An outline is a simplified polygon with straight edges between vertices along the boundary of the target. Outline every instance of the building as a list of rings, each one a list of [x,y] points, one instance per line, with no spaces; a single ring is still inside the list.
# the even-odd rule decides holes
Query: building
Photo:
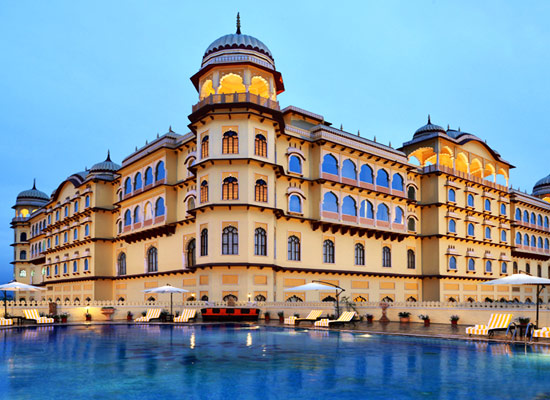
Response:
[[[334,292],[285,292],[287,288],[315,280],[339,284],[354,301],[404,300],[465,301],[504,300],[533,301],[535,294],[530,287],[482,286],[482,282],[519,271],[550,277],[550,175],[537,183],[531,196],[509,188],[509,176],[512,165],[477,136],[428,123],[416,131],[411,139],[398,150],[333,127],[320,115],[292,106],[281,109],[276,97],[285,89],[269,48],[258,39],[241,33],[239,25],[236,33],[217,38],[205,51],[200,69],[191,79],[200,97],[189,115],[189,132],[181,135],[171,130],[128,156],[118,165],[108,159],[65,179],[50,196],[34,188],[18,194],[12,226],[14,233],[14,275],[18,281],[46,286],[43,299],[60,301],[113,300],[142,301],[150,298],[142,290],[168,283],[190,290],[183,299],[211,300],[302,301],[330,300]],[[21,297],[30,300],[33,295],[22,293]]]

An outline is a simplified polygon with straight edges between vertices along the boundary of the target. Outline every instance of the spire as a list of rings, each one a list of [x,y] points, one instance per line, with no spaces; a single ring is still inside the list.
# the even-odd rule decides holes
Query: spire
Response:
[[[237,21],[236,25],[237,27],[236,34],[241,34],[241,29],[240,18],[240,14],[238,11],[237,16]]]
[[[34,178],[33,181],[33,185],[32,190],[36,190],[36,178]]]
[[[105,161],[106,162],[112,162],[110,158],[110,151],[108,148],[108,152],[107,157]]]
[[[431,124],[431,118],[429,113],[428,116],[428,124]]]
[[[172,129],[171,124],[169,127],[169,133],[173,133],[174,131]]]

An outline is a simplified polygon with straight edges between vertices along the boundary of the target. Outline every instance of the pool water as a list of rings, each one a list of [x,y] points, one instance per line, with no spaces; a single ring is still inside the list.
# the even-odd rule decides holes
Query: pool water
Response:
[[[473,399],[550,399],[550,353],[547,349],[463,341],[345,333],[302,329],[298,330],[247,325],[160,326],[105,325],[93,326],[43,327],[0,331],[0,399],[240,399]]]

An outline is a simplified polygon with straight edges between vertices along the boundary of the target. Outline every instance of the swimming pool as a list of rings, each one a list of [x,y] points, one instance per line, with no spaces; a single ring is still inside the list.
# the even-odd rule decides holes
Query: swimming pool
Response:
[[[351,399],[517,399],[550,398],[550,355],[521,347],[514,348],[500,344],[483,344],[463,341],[345,333],[302,329],[298,330],[241,325],[166,326],[96,325],[1,330],[0,397],[12,399],[190,399]]]

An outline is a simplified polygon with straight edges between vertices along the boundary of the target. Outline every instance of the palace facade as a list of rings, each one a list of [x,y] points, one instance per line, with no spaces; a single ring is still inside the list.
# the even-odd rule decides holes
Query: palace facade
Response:
[[[535,293],[530,287],[482,286],[485,281],[520,271],[550,278],[550,176],[538,182],[531,195],[509,188],[509,170],[514,167],[478,136],[428,123],[417,130],[410,141],[396,149],[334,127],[320,115],[292,106],[281,109],[276,97],[285,89],[269,48],[255,37],[240,33],[240,26],[236,33],[220,37],[207,48],[199,71],[190,79],[200,95],[189,116],[189,132],[181,135],[170,130],[116,164],[109,157],[86,171],[75,173],[62,182],[50,196],[34,188],[18,194],[11,224],[14,234],[14,277],[19,281],[47,287],[41,295],[21,293],[19,298],[56,301],[117,300],[142,301],[151,298],[142,290],[168,283],[189,290],[182,299],[210,300],[301,301],[330,300],[334,292],[290,292],[284,290],[316,279],[341,286],[353,301],[426,301],[535,301]]]

